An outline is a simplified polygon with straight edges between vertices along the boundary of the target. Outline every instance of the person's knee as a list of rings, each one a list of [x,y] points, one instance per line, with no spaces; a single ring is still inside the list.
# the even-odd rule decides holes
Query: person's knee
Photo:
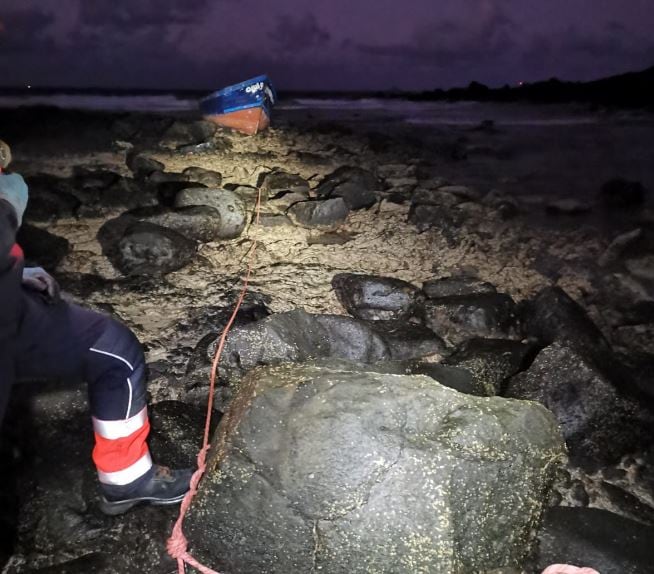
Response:
[[[142,346],[133,332],[125,325],[111,318],[107,318],[102,329],[102,333],[95,343],[89,348],[89,356],[91,361],[97,361],[105,366],[109,365],[118,370],[126,370],[134,383],[145,379],[145,364]]]

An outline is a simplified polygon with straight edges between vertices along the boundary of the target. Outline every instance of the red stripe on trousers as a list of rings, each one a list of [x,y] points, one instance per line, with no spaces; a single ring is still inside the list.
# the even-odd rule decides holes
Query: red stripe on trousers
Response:
[[[98,470],[105,473],[115,472],[124,470],[128,468],[148,453],[148,447],[146,442],[150,429],[150,424],[147,419],[143,426],[129,436],[117,439],[108,439],[94,432],[96,443],[92,454],[93,460]]]

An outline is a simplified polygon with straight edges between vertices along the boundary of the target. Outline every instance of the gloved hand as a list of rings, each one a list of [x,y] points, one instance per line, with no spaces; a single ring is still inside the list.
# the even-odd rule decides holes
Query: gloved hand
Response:
[[[27,287],[43,293],[52,302],[57,302],[60,298],[60,290],[57,281],[41,267],[32,267],[23,269],[22,284]]]
[[[0,174],[0,199],[6,200],[15,210],[19,228],[22,223],[22,218],[28,202],[28,188],[23,178],[18,174]]]

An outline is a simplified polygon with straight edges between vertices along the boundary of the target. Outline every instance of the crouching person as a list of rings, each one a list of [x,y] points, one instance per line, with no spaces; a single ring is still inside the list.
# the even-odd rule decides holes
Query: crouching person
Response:
[[[4,173],[11,160],[10,148],[0,140],[0,424],[5,413],[11,386],[18,380],[53,378],[85,380],[87,384],[95,441],[92,458],[97,470],[102,495],[101,510],[108,514],[120,514],[139,504],[169,505],[181,502],[189,487],[192,469],[174,470],[153,463],[147,443],[150,428],[146,400],[144,355],[139,341],[127,327],[107,316],[83,308],[60,299],[57,281],[41,268],[24,268],[22,249],[14,242],[28,201],[28,189],[21,175]]]

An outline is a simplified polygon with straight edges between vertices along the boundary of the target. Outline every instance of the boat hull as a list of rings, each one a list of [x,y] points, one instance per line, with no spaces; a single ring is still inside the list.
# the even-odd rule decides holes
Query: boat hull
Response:
[[[270,118],[264,109],[259,107],[252,108],[221,114],[205,115],[204,118],[220,126],[235,130],[248,135],[254,135],[268,127],[270,123]]]
[[[200,101],[200,108],[205,118],[219,125],[248,134],[253,135],[266,128],[270,123],[270,111],[276,100],[276,94],[267,76],[259,76],[250,80],[223,89],[212,93]]]

